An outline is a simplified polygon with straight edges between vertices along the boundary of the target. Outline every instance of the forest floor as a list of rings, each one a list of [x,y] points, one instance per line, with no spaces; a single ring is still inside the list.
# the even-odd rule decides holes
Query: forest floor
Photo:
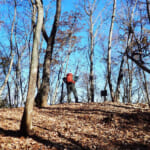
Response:
[[[46,108],[42,108],[40,109],[35,107],[33,113],[33,134],[30,136],[25,138],[19,135],[19,131],[20,123],[22,116],[23,112],[23,108],[6,108],[0,109],[0,150],[150,150],[150,110],[147,105],[141,104],[124,104],[118,103],[106,102],[104,103],[79,103],[63,104],[53,105]]]

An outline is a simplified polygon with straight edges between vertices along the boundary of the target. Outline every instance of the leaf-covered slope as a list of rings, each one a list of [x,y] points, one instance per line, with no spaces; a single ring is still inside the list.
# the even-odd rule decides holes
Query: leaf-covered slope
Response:
[[[20,137],[18,132],[23,111],[23,108],[0,109],[0,149],[5,150],[41,150],[60,150],[99,150],[131,150],[129,149],[138,150],[150,150],[150,109],[145,105],[128,105],[117,103],[105,102],[107,103],[96,103],[62,104],[50,106],[47,108],[37,109],[39,108],[34,108],[33,115],[33,132],[32,136],[26,138]]]

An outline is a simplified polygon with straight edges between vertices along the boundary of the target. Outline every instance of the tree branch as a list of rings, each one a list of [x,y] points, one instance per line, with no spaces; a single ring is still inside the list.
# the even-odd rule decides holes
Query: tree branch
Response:
[[[45,28],[44,19],[43,19],[42,32],[44,38],[47,43],[48,43],[48,40],[49,38],[46,32]]]
[[[145,66],[139,62],[139,61],[135,59],[127,53],[127,57],[137,64],[140,68],[148,73],[150,73],[150,69]]]

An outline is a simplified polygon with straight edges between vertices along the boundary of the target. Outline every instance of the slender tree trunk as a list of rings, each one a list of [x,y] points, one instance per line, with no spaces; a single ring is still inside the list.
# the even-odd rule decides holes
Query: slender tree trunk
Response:
[[[58,73],[58,78],[56,83],[55,91],[54,91],[53,99],[52,99],[52,104],[54,104],[56,102],[57,91],[60,84],[60,80],[62,75],[62,71],[64,67],[64,65],[66,61],[68,62],[69,59],[69,56],[68,56],[69,54],[66,57],[63,63],[61,64],[61,67],[60,66],[59,73]],[[61,104],[63,99],[61,99]],[[61,98],[64,96],[62,95]],[[62,87],[62,90],[63,90],[63,87]],[[65,74],[67,74],[65,73]],[[68,58],[68,59],[67,58]],[[62,85],[63,86],[63,85]]]
[[[124,54],[121,61],[120,68],[118,77],[117,84],[115,94],[115,101],[118,102],[119,102],[120,92],[120,85],[123,78],[123,67],[125,56]]]
[[[0,87],[0,97],[7,83],[9,76],[11,72],[11,70],[13,63],[13,57],[15,56],[11,55],[12,57],[10,63],[9,69],[4,81],[3,85]]]
[[[57,92],[60,80],[61,68],[64,68],[62,67],[61,67],[58,74],[58,78],[56,84],[53,97],[52,100],[52,104],[55,104],[56,100]]]
[[[60,103],[62,104],[63,103],[64,95],[64,82],[62,82],[61,91]]]
[[[28,91],[26,101],[26,103],[22,119],[20,129],[21,134],[25,136],[30,134],[32,130],[32,114],[34,101],[35,95],[36,84],[37,78],[38,60],[38,52],[40,40],[40,36],[43,22],[43,3],[42,5],[41,0],[35,0],[35,2],[34,4],[32,0],[33,9],[35,6],[38,11],[37,16],[37,24],[35,28],[35,31],[33,35],[33,43],[32,52],[30,68],[29,82],[28,87]],[[33,18],[35,14],[36,15],[35,11],[34,13],[33,11]]]
[[[97,32],[99,27],[100,27],[99,25],[97,29],[96,30],[96,31],[94,31],[94,27],[95,25],[96,27],[95,23],[96,25],[97,17],[93,22],[93,15],[95,11],[97,6],[96,7],[96,3],[99,2],[95,0],[91,2],[89,1],[84,0],[84,8],[85,12],[89,18],[89,40],[90,44],[89,48],[90,52],[89,51],[90,66],[89,81],[89,96],[90,100],[88,101],[93,102],[94,102],[95,87],[94,86],[94,66],[93,68],[94,64],[93,66],[94,62],[93,64],[94,50],[94,40],[98,32]],[[94,32],[96,33],[94,35]],[[98,16],[99,18],[99,15]]]
[[[127,59],[127,64],[128,62],[127,66],[128,64],[128,69],[129,81],[129,85],[128,90],[129,88],[128,93],[128,102],[131,103],[132,101],[132,90],[133,76],[133,62],[131,62],[131,68]]]
[[[90,12],[90,75],[89,79],[90,85],[90,101],[93,102],[94,102],[94,79],[93,66],[93,62],[94,48],[94,43],[93,30],[92,15],[94,13]]]
[[[65,95],[64,94],[64,82],[62,82],[61,92],[60,103],[62,103],[64,99]],[[66,66],[64,74],[66,76],[68,66],[69,58],[71,53],[70,52],[72,51],[69,51],[69,52],[66,58],[67,59],[66,62]],[[70,43],[70,42],[69,41],[69,43]]]
[[[111,45],[112,41],[112,35],[114,23],[115,18],[116,6],[116,0],[114,0],[113,9],[113,11],[111,23],[109,34],[108,49],[107,64],[107,68],[108,76],[107,74],[108,80],[108,81],[111,97],[113,103],[115,101],[114,96],[113,88],[111,80],[111,49],[112,43]]]
[[[42,50],[43,40],[44,40],[43,37],[40,45],[40,48],[38,60],[39,60],[38,67],[37,80],[37,84],[36,82],[37,86],[37,90],[39,91],[41,83],[40,70],[40,54]]]
[[[44,61],[43,70],[42,83],[40,87],[40,91],[39,89],[37,96],[36,97],[36,101],[38,102],[40,107],[46,107],[47,105],[48,96],[50,87],[49,83],[50,77],[50,67],[52,59],[53,50],[55,41],[55,38],[57,30],[59,24],[59,20],[61,12],[61,0],[57,0],[56,5],[56,13],[55,18],[52,29],[50,37],[48,39],[46,32],[43,32],[43,35],[45,39],[47,42],[47,46],[46,53]]]
[[[18,62],[16,68],[15,72],[16,70],[15,74],[16,72],[15,86],[15,95],[16,107],[18,107],[20,98],[21,98],[20,95],[21,97],[20,92],[20,88],[21,90],[20,83],[21,73],[20,69],[21,71],[20,67],[20,63],[21,59],[18,53]]]
[[[133,36],[129,30],[128,36],[127,43],[127,44],[124,54],[123,54],[120,66],[119,73],[117,81],[117,84],[115,94],[115,101],[118,102],[119,102],[120,92],[120,85],[123,78],[123,67],[125,59],[126,54],[128,50],[130,38],[132,42]]]
[[[143,70],[144,80],[144,84],[143,82],[144,86],[146,95],[147,101],[150,107],[150,100],[148,87],[147,82],[146,75],[144,71]]]
[[[125,83],[123,79],[123,93],[122,102],[125,103],[125,98],[126,94],[125,96],[126,91],[125,93],[126,88],[125,87]]]
[[[146,0],[147,10],[147,11],[149,22],[150,24],[150,1],[148,0]]]
[[[12,105],[11,101],[11,97],[10,90],[9,82],[7,80],[7,87],[8,91],[9,103],[9,104],[10,109]]]
[[[87,83],[87,87],[86,86],[87,90],[87,95],[88,103],[91,101],[90,94],[89,86],[88,85],[90,83]]]
[[[11,29],[10,45],[11,53],[11,58],[8,72],[6,76],[3,84],[0,88],[0,97],[3,91],[5,86],[6,86],[9,76],[11,72],[11,70],[13,63],[14,56],[13,47],[13,36],[14,28],[16,17],[16,12],[17,14],[16,7],[16,1],[14,0],[15,6],[14,11],[14,15]]]

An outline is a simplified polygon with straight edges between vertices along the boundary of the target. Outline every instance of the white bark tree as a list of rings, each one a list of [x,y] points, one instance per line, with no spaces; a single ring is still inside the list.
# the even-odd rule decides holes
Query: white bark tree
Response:
[[[32,114],[34,102],[36,86],[37,77],[38,65],[38,52],[39,48],[40,38],[43,22],[43,18],[44,14],[43,9],[43,4],[41,0],[34,0],[36,1],[31,0],[31,1],[33,8],[32,15],[32,19],[34,19],[37,14],[37,19],[35,29],[33,35],[33,41],[32,54],[30,68],[29,83],[28,87],[28,91],[26,100],[26,104],[24,110],[24,112],[22,118],[20,129],[21,134],[25,136],[30,134],[32,130]]]
[[[114,96],[113,88],[111,80],[111,52],[112,40],[112,36],[114,23],[116,10],[116,1],[118,0],[114,0],[113,9],[112,17],[110,29],[109,34],[108,48],[107,63],[107,75],[109,87],[112,101],[113,103],[115,101]]]

